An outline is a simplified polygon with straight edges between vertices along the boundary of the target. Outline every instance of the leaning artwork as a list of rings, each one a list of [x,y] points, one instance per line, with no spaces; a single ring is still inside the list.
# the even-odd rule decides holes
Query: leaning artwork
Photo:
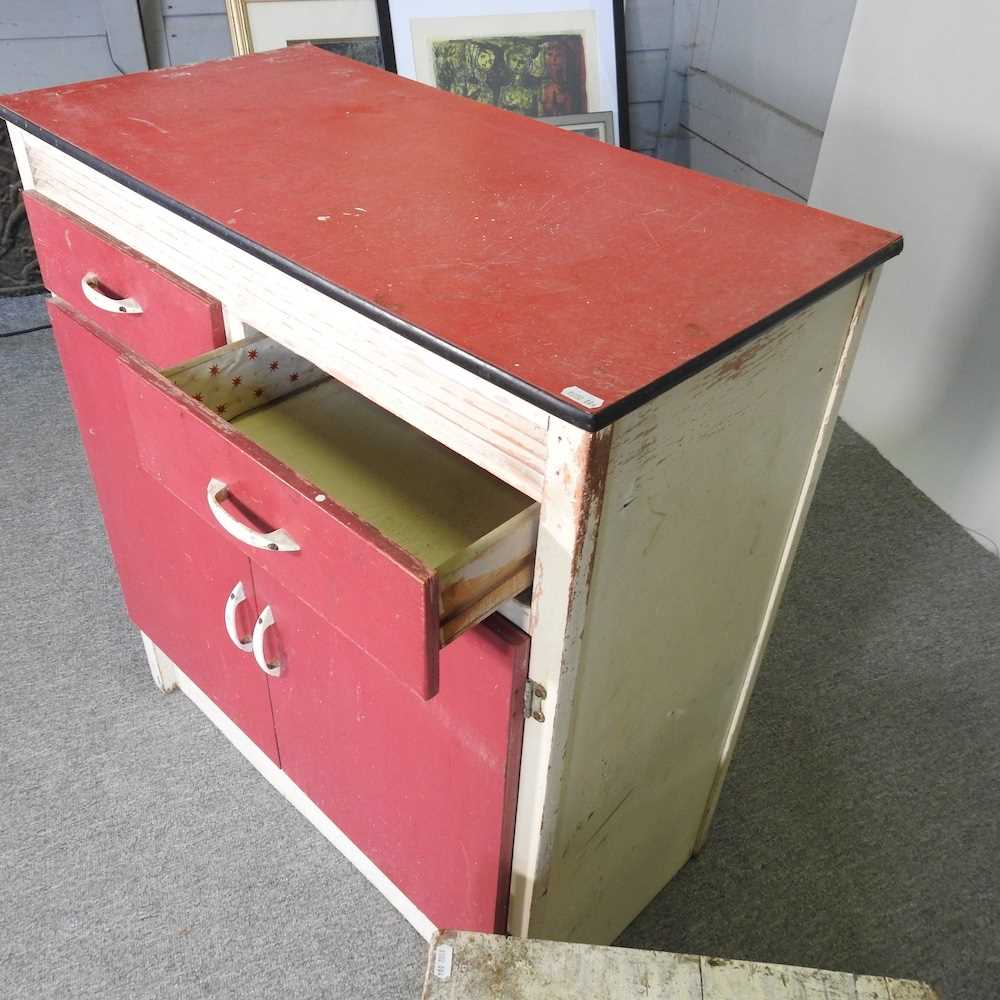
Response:
[[[381,41],[377,36],[369,37],[360,37],[325,39],[311,39],[289,40],[286,45],[310,44],[335,54],[341,55],[378,68],[384,68],[384,58]]]
[[[587,113],[586,63],[583,37],[579,34],[547,34],[535,36],[507,36],[432,40],[435,86],[477,101],[532,117]]]

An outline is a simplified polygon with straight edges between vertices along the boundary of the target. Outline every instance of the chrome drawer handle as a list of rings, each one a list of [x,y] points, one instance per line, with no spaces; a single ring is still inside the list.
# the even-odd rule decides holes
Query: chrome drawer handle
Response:
[[[235,646],[242,651],[249,653],[252,649],[252,639],[241,640],[237,631],[236,616],[239,605],[246,600],[246,594],[243,583],[239,581],[232,590],[226,602],[224,617],[227,634]]]
[[[299,551],[300,547],[284,529],[278,529],[268,533],[259,532],[242,523],[222,507],[221,503],[228,495],[228,486],[219,479],[211,478],[207,488],[207,500],[209,509],[216,520],[228,533],[238,540],[253,547],[275,551]]]
[[[278,663],[267,663],[264,652],[264,638],[267,630],[276,622],[271,608],[268,604],[263,610],[255,623],[252,638],[252,649],[255,660],[259,668],[266,674],[273,677],[279,677],[282,666]]]
[[[104,294],[97,286],[100,280],[98,275],[94,272],[89,272],[81,279],[81,288],[85,296],[91,304],[102,310],[114,313],[131,314],[142,314],[143,310],[140,304],[133,298],[126,298],[116,299]]]

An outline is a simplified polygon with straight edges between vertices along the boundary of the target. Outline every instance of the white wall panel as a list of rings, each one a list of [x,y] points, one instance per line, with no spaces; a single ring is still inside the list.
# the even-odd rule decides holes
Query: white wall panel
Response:
[[[672,43],[672,13],[674,0],[626,0],[626,28],[627,48],[631,51],[646,49],[669,49]]]
[[[782,188],[804,200],[808,195],[820,148],[822,133],[704,71],[692,70],[688,78],[687,99],[682,111],[682,120],[691,132],[727,152]]]
[[[228,20],[224,13],[198,15],[168,16],[164,18],[164,31],[169,59],[169,64],[174,66],[232,56],[232,45]]]
[[[112,63],[107,37],[103,34],[89,37],[67,37],[0,39],[0,93],[39,88],[97,78],[117,75],[118,71]]]
[[[715,14],[709,47],[696,53],[694,65],[821,131],[824,127],[855,7],[855,0],[716,0],[703,6],[707,15]]]
[[[798,196],[786,188],[774,182],[768,177],[756,171],[745,163],[736,159],[724,150],[709,143],[699,137],[689,133],[686,137],[688,166],[693,169],[803,204],[805,199]]]
[[[1000,129],[996,127],[1000,79],[1000,18],[993,0],[965,0],[960,17],[942,16],[942,7],[927,0],[872,0],[859,4],[818,164],[811,200],[814,205],[902,232],[907,243],[902,257],[886,266],[844,405],[844,417],[936,502],[967,528],[1000,542],[1000,208]]]
[[[662,101],[664,82],[667,64],[667,50],[644,50],[627,53],[627,62],[629,93],[630,102],[635,103],[654,101]]]

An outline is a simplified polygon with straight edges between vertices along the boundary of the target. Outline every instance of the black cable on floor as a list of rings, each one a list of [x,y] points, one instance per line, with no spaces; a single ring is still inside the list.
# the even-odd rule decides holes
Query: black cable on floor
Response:
[[[51,328],[49,323],[39,326],[18,330],[8,332],[0,333],[0,338],[6,338],[39,331]]]

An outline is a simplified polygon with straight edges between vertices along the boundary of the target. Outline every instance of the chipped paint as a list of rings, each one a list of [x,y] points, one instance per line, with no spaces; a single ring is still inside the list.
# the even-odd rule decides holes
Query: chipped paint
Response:
[[[802,1000],[807,997],[828,1000],[887,1000],[891,997],[910,1000],[937,1000],[937,994],[925,983],[838,972],[673,953],[548,941],[526,940],[466,932],[442,931],[431,941],[422,1000],[642,1000],[747,1000]],[[448,949],[448,975],[442,975],[441,949]]]

